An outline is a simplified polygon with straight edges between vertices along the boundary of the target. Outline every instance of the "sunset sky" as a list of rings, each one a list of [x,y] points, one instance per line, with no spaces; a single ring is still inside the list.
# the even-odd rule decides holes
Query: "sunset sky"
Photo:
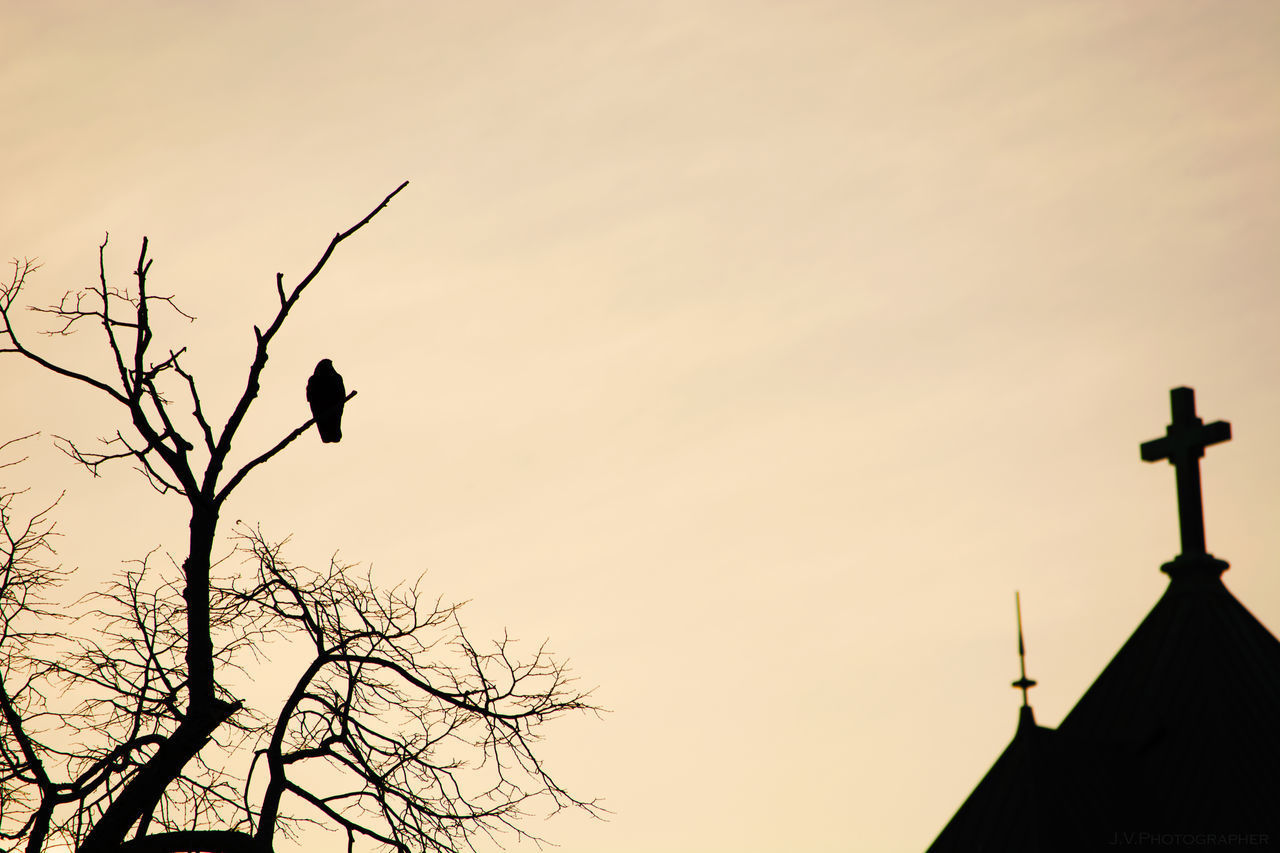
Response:
[[[329,242],[405,179],[411,185],[328,265],[282,333],[240,448],[246,461],[308,417],[302,388],[318,358],[329,357],[355,391],[338,446],[307,436],[246,483],[223,514],[292,538],[292,559],[321,566],[335,550],[391,583],[425,572],[430,591],[467,604],[464,620],[476,635],[550,641],[609,713],[555,724],[543,745],[552,772],[576,794],[603,798],[609,821],[565,814],[529,827],[571,853],[749,853],[924,850],[1014,734],[1019,702],[1013,592],[1020,589],[1036,719],[1055,727],[1159,597],[1178,544],[1173,470],[1139,461],[1138,443],[1164,434],[1172,386],[1193,385],[1202,417],[1232,422],[1234,440],[1209,450],[1203,464],[1208,550],[1233,564],[1223,581],[1274,633],[1280,626],[1280,10],[1273,0],[1190,2],[648,0],[644,2],[7,2],[1,3],[0,258],[40,257],[31,297],[42,304],[96,280],[97,246],[109,230],[108,274],[127,284],[144,234],[151,242],[151,285],[199,319],[164,323],[223,420],[252,355],[253,325],[271,319],[276,271],[296,282]],[[91,439],[119,428],[118,415],[80,387],[0,356],[0,439],[43,430],[17,485],[62,502],[60,557],[88,587],[158,546],[178,555],[186,532],[181,500],[159,497],[124,466],[95,481],[52,449],[51,435]],[[38,339],[47,352],[106,375],[97,339]],[[345,849],[335,835],[309,849]]]

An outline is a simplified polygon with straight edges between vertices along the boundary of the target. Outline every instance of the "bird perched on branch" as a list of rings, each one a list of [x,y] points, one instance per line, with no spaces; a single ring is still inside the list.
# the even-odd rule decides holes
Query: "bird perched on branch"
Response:
[[[341,441],[341,421],[346,395],[343,379],[336,371],[331,360],[326,358],[319,362],[307,383],[306,394],[322,442],[335,443]]]

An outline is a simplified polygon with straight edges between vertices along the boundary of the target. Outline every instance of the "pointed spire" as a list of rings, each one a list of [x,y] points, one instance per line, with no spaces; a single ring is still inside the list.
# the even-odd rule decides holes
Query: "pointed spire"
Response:
[[[1020,668],[1020,678],[1011,685],[1018,688],[1022,691],[1022,707],[1020,725],[1024,722],[1035,724],[1029,704],[1027,692],[1030,687],[1035,686],[1037,682],[1027,677],[1025,667],[1025,646],[1021,621],[1020,602],[1020,593],[1015,590],[1015,602],[1017,618],[1018,642],[1018,649]]]

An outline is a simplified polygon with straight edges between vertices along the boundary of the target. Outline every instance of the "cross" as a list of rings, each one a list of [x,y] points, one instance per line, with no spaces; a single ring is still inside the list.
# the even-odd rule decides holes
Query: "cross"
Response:
[[[1204,526],[1199,467],[1199,460],[1204,454],[1204,448],[1231,439],[1231,430],[1229,422],[1219,421],[1205,425],[1195,412],[1194,390],[1188,387],[1179,387],[1171,390],[1172,423],[1168,426],[1164,437],[1143,443],[1140,447],[1142,460],[1152,462],[1167,459],[1175,467],[1182,551],[1179,560],[1206,555]]]

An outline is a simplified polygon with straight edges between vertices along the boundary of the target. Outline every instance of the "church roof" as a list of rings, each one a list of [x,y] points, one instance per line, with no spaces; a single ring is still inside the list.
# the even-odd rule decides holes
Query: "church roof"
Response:
[[[1060,734],[1099,745],[1114,753],[1125,780],[1125,812],[1141,822],[1174,831],[1275,832],[1280,812],[1280,642],[1238,601],[1217,576],[1173,578],[1160,600],[1059,726]]]
[[[1086,849],[1094,828],[1103,825],[1114,794],[1107,758],[1090,744],[1077,742],[1058,731],[1035,724],[1030,707],[1023,705],[1016,735],[929,849],[927,853],[1072,853]]]
[[[1228,590],[1219,577],[1228,565],[1205,552],[1198,463],[1206,446],[1230,439],[1230,426],[1222,421],[1206,425],[1195,415],[1194,394],[1188,387],[1172,391],[1173,421],[1164,438],[1141,445],[1145,461],[1169,460],[1175,468],[1183,552],[1161,568],[1171,577],[1164,594],[1056,730],[1036,725],[1026,702],[1013,740],[931,846],[928,853],[1114,850],[1118,846],[1200,849],[1280,849],[1280,642]]]
[[[1159,601],[1056,730],[1036,725],[1026,705],[1012,741],[930,847],[928,853],[1036,853],[1114,849],[1120,838],[1183,838],[1177,849],[1229,848],[1232,837],[1253,850],[1280,846],[1280,642],[1236,599],[1217,577],[1174,577]]]

